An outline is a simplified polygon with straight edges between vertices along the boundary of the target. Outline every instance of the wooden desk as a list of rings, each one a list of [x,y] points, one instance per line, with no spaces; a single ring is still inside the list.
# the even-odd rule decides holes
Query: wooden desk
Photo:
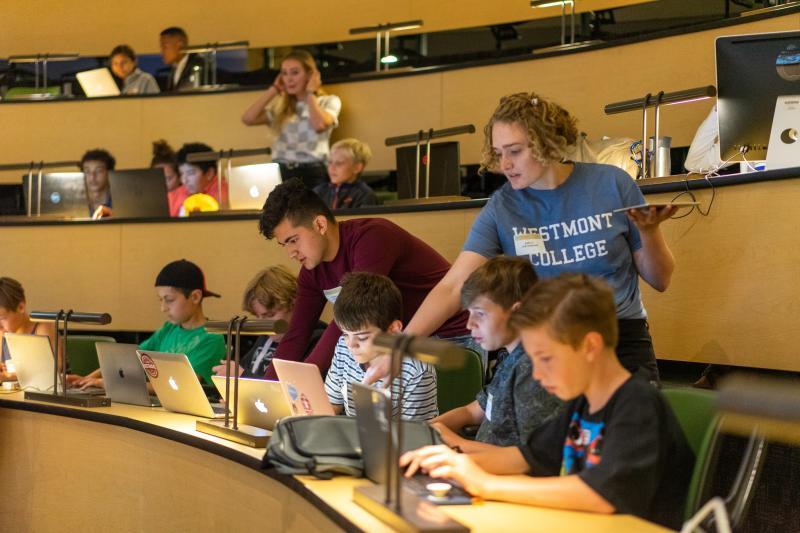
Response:
[[[195,417],[167,412],[159,408],[147,408],[114,403],[111,407],[95,409],[73,408],[23,400],[22,393],[0,394],[0,471],[6,476],[0,501],[0,530],[10,527],[18,531],[111,531],[304,531],[359,530],[374,532],[389,531],[385,525],[351,501],[352,489],[369,481],[344,477],[324,482],[310,477],[292,477],[258,469],[263,450],[255,450],[194,431]],[[659,532],[665,529],[628,515],[606,516],[489,502],[476,505],[445,507],[445,512],[476,531],[534,529],[538,531]]]

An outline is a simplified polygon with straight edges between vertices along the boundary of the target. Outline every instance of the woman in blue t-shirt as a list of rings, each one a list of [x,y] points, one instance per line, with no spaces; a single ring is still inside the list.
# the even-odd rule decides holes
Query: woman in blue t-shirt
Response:
[[[675,207],[634,209],[619,213],[613,210],[646,203],[641,191],[624,171],[614,166],[571,162],[565,159],[568,147],[575,144],[578,132],[575,119],[563,108],[532,93],[518,93],[503,97],[485,128],[482,168],[503,173],[508,181],[491,198],[475,220],[462,250],[448,273],[430,293],[406,328],[407,333],[427,336],[446,319],[458,311],[461,286],[470,273],[491,258],[500,254],[529,257],[540,277],[552,277],[564,272],[579,272],[603,278],[614,290],[620,329],[617,353],[623,365],[630,371],[644,370],[651,380],[658,381],[658,372],[638,285],[639,276],[659,292],[668,288],[675,261],[658,226],[675,213]]]

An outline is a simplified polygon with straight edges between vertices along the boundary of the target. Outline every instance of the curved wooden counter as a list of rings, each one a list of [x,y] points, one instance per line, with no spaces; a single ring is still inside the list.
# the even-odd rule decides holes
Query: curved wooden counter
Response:
[[[167,412],[161,409],[115,404],[105,409],[80,409],[22,400],[22,393],[0,394],[0,471],[5,476],[0,504],[0,530],[31,531],[328,531],[337,530],[388,531],[386,526],[351,501],[353,488],[370,481],[343,477],[324,482],[308,477],[290,477],[259,469],[262,452],[194,431],[195,417]],[[657,532],[665,529],[627,515],[606,516],[487,502],[468,506],[452,506],[441,509],[475,531],[534,527],[537,531]]]

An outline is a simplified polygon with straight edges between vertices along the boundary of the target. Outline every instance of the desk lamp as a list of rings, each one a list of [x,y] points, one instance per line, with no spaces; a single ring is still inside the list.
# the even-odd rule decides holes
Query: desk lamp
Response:
[[[641,170],[640,178],[657,177],[668,175],[668,169],[659,169],[661,157],[657,148],[658,144],[660,125],[660,106],[687,103],[711,98],[717,95],[715,86],[710,85],[667,93],[661,91],[655,95],[649,93],[642,98],[612,103],[605,106],[604,111],[607,115],[640,110],[642,114],[642,147]],[[655,133],[653,171],[651,172],[647,162],[648,158],[647,137],[647,110],[650,106],[655,108]]]
[[[601,42],[600,40],[594,40],[575,42],[575,13],[577,0],[530,0],[530,7],[535,9],[561,6],[561,43],[560,45],[537,49],[533,52],[545,52],[578,48],[589,46]],[[570,40],[567,44],[566,37],[566,7],[569,3],[570,9]]]
[[[453,127],[436,130],[432,128],[427,131],[421,130],[414,134],[410,134],[386,138],[385,143],[386,146],[394,146],[412,143],[416,143],[415,182],[415,195],[414,200],[420,200],[420,176],[419,168],[421,144],[424,139],[426,143],[426,182],[425,199],[429,198],[430,186],[430,158],[431,152],[430,148],[431,140],[435,138],[440,138],[464,134],[472,134],[476,132],[474,124]]]
[[[431,531],[469,531],[462,524],[450,518],[431,503],[408,491],[403,491],[401,486],[402,474],[399,468],[400,444],[403,440],[403,425],[401,421],[402,403],[402,379],[397,379],[401,374],[402,363],[404,356],[446,369],[458,368],[464,365],[464,349],[460,346],[446,341],[427,338],[419,338],[401,334],[379,333],[373,339],[373,349],[378,354],[391,356],[390,382],[397,380],[397,395],[398,409],[390,419],[387,433],[389,456],[386,462],[386,486],[376,485],[361,486],[354,489],[354,501],[383,521],[400,530]]]
[[[205,53],[208,59],[205,63],[202,75],[202,87],[206,89],[219,89],[223,87],[217,83],[217,54],[219,50],[247,49],[249,46],[249,41],[244,40],[240,41],[218,42],[190,46],[183,49],[184,53]]]
[[[423,24],[423,20],[412,20],[408,21],[395,23],[385,23],[372,26],[353,28],[349,30],[350,35],[354,35],[368,33],[376,33],[376,52],[375,71],[380,73],[383,64],[383,71],[388,71],[390,65],[397,62],[398,58],[390,53],[390,48],[389,43],[391,31],[400,31],[420,28]],[[380,49],[383,41],[385,51]]]
[[[226,370],[225,395],[227,409],[223,420],[199,420],[195,423],[197,431],[213,435],[228,440],[256,448],[265,448],[272,432],[261,428],[238,423],[238,393],[240,358],[240,335],[272,335],[286,333],[289,324],[283,320],[250,320],[245,316],[235,316],[229,321],[211,321],[206,323],[205,328],[207,332],[227,334],[227,347],[225,365]],[[233,374],[233,395],[230,394],[231,390],[231,374]],[[232,356],[235,364],[231,367]]]
[[[57,61],[66,61],[77,60],[80,54],[74,53],[38,53],[40,54],[18,55],[9,56],[7,62],[11,64],[34,63],[35,87],[36,93],[22,96],[16,96],[17,99],[29,99],[36,100],[53,98],[57,95],[51,94],[47,91],[48,87],[48,83],[47,68],[48,62]],[[40,84],[40,65],[42,70],[41,79],[41,87]]]
[[[33,311],[29,314],[34,321],[54,321],[56,333],[54,351],[54,357],[53,392],[44,392],[26,391],[24,395],[25,399],[48,402],[81,407],[97,407],[110,406],[110,399],[104,396],[97,396],[81,392],[71,392],[67,390],[67,375],[68,359],[67,346],[69,322],[96,325],[106,325],[112,322],[111,316],[107,313],[89,313],[62,309],[58,311]],[[59,347],[63,343],[64,349],[64,358],[61,370],[59,372],[58,361]]]

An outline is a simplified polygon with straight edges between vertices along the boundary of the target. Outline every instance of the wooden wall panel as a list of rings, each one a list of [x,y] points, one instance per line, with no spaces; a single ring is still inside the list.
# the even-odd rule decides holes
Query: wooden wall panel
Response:
[[[603,105],[661,90],[670,91],[715,83],[713,43],[718,35],[786,30],[800,28],[800,13],[788,16],[612,48],[526,62],[519,62],[406,77],[353,82],[325,87],[344,101],[340,124],[332,138],[357,137],[369,142],[375,154],[369,168],[376,170],[395,168],[394,150],[383,146],[385,137],[426,129],[472,123],[480,130],[474,135],[460,137],[462,163],[477,163],[483,136],[479,133],[502,94],[531,89],[558,101],[578,118],[580,128],[592,138],[603,136],[640,138],[640,117],[636,112],[605,117]],[[165,138],[178,148],[183,142],[203,140],[215,148],[249,148],[267,145],[271,134],[266,126],[246,127],[239,121],[243,110],[258,96],[259,90],[237,93],[34,104],[0,103],[0,124],[12,126],[0,128],[0,163],[78,158],[87,149],[102,145],[112,150],[122,168],[146,166],[150,159],[152,140]],[[666,107],[662,114],[662,134],[673,136],[673,146],[687,146],[713,102],[709,101]],[[18,181],[20,172],[0,173],[0,181]]]
[[[139,0],[135,6],[97,0],[84,0],[79,3],[68,3],[55,0],[6,0],[3,4],[2,30],[0,34],[0,56],[49,52],[75,52],[85,55],[105,55],[117,44],[128,43],[139,53],[157,53],[159,32],[167,26],[184,26],[194,44],[248,39],[253,47],[287,46],[368,38],[348,34],[350,28],[370,26],[382,23],[421,19],[426,23],[420,31],[430,32],[560,16],[560,8],[531,10],[527,1],[513,0],[449,0],[445,1],[399,0],[388,2],[377,0],[340,0],[333,2],[318,0],[293,0],[290,4],[273,0],[239,0],[235,2],[223,2],[219,0],[186,0],[165,3],[157,0]],[[654,0],[582,0],[578,5],[578,12],[645,3]]]

